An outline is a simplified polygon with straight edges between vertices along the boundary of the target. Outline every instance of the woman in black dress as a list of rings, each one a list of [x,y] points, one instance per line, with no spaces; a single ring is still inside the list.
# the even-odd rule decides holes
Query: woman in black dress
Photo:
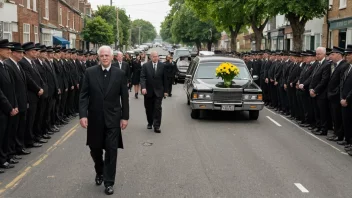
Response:
[[[132,59],[128,53],[126,53],[124,57],[124,61],[127,62],[130,68],[130,71],[132,71],[132,67],[133,63]],[[132,89],[132,84],[133,83],[129,82],[128,87],[128,88],[131,93]],[[132,72],[130,72],[129,80],[130,79],[131,79]]]
[[[138,99],[139,86],[140,82],[140,77],[142,66],[142,64],[140,58],[141,58],[139,54],[134,62],[133,60],[132,69],[132,85],[134,86],[135,94],[135,98]]]

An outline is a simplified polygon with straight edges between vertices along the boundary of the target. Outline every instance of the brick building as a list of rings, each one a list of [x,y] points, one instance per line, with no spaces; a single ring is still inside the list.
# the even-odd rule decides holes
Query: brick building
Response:
[[[19,42],[23,43],[31,41],[37,43],[39,42],[48,46],[62,45],[70,48],[83,49],[85,44],[80,34],[84,26],[84,16],[91,16],[91,5],[85,0],[14,0],[10,1],[6,0],[0,0],[0,38],[8,39],[11,41]]]
[[[325,21],[323,27],[323,35],[322,40],[323,46],[328,47],[338,46],[344,48],[349,44],[352,44],[352,0],[329,0],[329,10],[325,18]]]

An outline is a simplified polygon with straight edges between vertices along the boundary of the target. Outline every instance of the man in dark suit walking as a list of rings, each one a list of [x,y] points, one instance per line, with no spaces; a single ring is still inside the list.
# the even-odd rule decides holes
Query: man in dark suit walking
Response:
[[[328,117],[329,112],[327,94],[327,89],[330,77],[331,71],[331,66],[330,62],[325,59],[326,53],[326,49],[322,47],[318,47],[316,51],[316,56],[318,63],[313,72],[311,76],[311,82],[309,86],[310,97],[312,98],[313,106],[315,115],[316,123],[316,127],[313,131],[314,134],[319,135],[327,135],[328,129]]]
[[[126,80],[127,78],[128,83],[130,83],[130,67],[128,63],[124,61],[123,60],[123,54],[121,52],[117,52],[117,61],[114,63],[112,65],[117,67],[125,72]]]
[[[159,61],[159,57],[157,52],[153,51],[150,56],[151,56],[152,61],[145,63],[142,67],[140,85],[141,83],[142,93],[145,97],[144,98],[144,103],[146,111],[147,118],[148,124],[147,128],[150,129],[154,126],[154,132],[159,133],[161,132],[160,128],[162,115],[162,101],[163,97],[167,97],[168,95],[167,76],[164,70],[164,64]]]
[[[127,81],[124,73],[115,67],[111,67],[111,62],[113,58],[113,50],[108,46],[103,46],[99,48],[98,52],[101,65],[92,66],[86,70],[82,88],[80,95],[79,109],[80,119],[80,123],[83,128],[87,128],[87,144],[90,148],[92,157],[95,164],[96,177],[95,180],[97,185],[101,185],[104,180],[105,192],[108,195],[113,194],[113,186],[115,182],[117,154],[117,148],[123,148],[121,129],[123,130],[128,126],[129,112],[129,97],[127,87]],[[105,151],[105,158],[103,161],[103,148]]]

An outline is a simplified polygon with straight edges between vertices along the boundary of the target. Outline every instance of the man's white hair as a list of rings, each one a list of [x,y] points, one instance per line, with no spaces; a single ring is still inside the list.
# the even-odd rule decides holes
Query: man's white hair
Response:
[[[324,47],[318,47],[316,51],[317,53],[318,51],[324,54],[326,54],[326,48]]]
[[[118,50],[117,55],[122,55],[123,57],[123,54],[120,50],[119,52]]]
[[[100,56],[101,51],[105,49],[108,49],[110,51],[110,55],[113,56],[113,51],[111,47],[106,45],[104,45],[100,47],[97,52],[98,56]]]

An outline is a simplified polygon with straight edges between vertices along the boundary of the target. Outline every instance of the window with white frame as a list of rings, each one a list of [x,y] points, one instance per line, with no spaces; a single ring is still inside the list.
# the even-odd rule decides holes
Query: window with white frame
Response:
[[[321,35],[320,34],[316,34],[315,37],[315,49],[316,49],[321,46]]]
[[[45,18],[48,19],[49,19],[49,0],[45,0]]]
[[[25,24],[24,22],[23,27],[23,43],[30,42],[30,24]]]
[[[69,27],[69,21],[70,21],[69,17],[70,11],[68,11],[67,14],[67,27]]]
[[[330,37],[330,43],[329,47],[332,48],[333,45],[334,47],[333,40],[333,35],[334,37],[333,31],[329,31]]]
[[[28,9],[32,8],[30,7],[31,3],[31,0],[27,0],[27,9]]]
[[[51,46],[52,44],[52,35],[48,33],[42,33],[42,40],[43,44],[47,46]]]
[[[277,48],[277,39],[275,38],[276,39],[272,39],[271,45],[272,43],[271,48],[272,50],[276,50]]]
[[[76,40],[77,39],[72,38],[71,40],[70,38],[70,48],[76,48],[75,44]]]
[[[347,0],[340,0],[339,10],[340,9],[342,9],[347,7]]]
[[[60,7],[59,10],[59,24],[62,25],[62,7]]]
[[[310,45],[311,39],[310,41],[311,37],[310,35],[305,35],[304,38],[304,50],[310,50]]]
[[[11,26],[12,28],[12,23],[8,22],[4,22],[3,25],[3,39],[8,39],[10,43],[11,41],[12,43],[12,30]]]
[[[38,26],[34,26],[34,33],[35,43],[39,43],[39,37],[38,30]]]
[[[33,0],[33,11],[37,11],[37,0]]]

